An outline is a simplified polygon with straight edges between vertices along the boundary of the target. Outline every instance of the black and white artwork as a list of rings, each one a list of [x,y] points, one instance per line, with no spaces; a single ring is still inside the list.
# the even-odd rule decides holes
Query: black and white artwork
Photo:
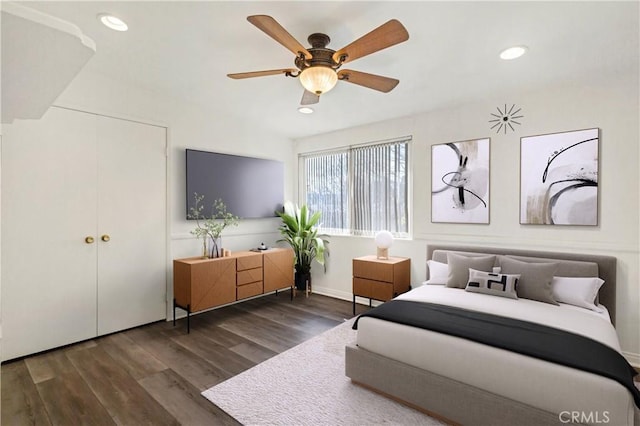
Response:
[[[588,129],[521,138],[521,163],[520,224],[571,225],[598,225],[598,172],[599,128]]]
[[[489,224],[489,150],[490,138],[441,144],[432,146],[432,187],[431,198],[432,222]]]

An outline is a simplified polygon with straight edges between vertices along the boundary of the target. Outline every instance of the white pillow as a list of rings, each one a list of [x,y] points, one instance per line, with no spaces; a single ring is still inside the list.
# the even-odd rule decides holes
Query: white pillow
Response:
[[[480,271],[469,268],[469,278],[466,286],[465,291],[515,299],[518,299],[517,292],[517,285],[520,278],[520,274],[497,274],[490,272]]]
[[[605,311],[594,303],[599,290],[605,281],[597,277],[556,277],[554,276],[551,283],[553,296],[558,302],[569,304],[598,312]]]
[[[424,284],[441,285],[446,285],[448,278],[448,265],[445,263],[439,262],[432,260],[428,260],[427,262],[429,274],[429,279]]]

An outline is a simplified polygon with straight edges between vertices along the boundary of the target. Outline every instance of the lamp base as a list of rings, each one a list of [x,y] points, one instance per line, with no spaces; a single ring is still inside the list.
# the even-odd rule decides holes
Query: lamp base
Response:
[[[377,250],[377,259],[389,260],[388,252],[388,248],[382,248],[378,247]]]

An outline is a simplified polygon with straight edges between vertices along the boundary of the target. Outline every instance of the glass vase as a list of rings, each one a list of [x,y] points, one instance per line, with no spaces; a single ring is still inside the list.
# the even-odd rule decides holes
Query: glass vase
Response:
[[[208,237],[204,237],[203,240],[203,248],[202,257],[205,258],[209,258],[210,252],[209,254],[207,240],[209,239]]]
[[[210,241],[210,250],[209,257],[212,258],[217,258],[222,257],[222,248],[221,237],[217,237],[215,238],[211,238]]]

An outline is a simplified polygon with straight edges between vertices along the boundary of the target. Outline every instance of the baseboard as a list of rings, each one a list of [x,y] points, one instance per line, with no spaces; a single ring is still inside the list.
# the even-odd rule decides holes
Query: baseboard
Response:
[[[312,291],[314,293],[342,300],[352,301],[352,293],[336,290],[331,288],[321,287],[314,285],[313,284]]]
[[[324,287],[318,287],[314,285],[313,288],[313,293],[314,293],[334,298],[348,301],[353,303],[353,294],[350,292],[346,292]],[[363,305],[369,305],[369,299],[360,297],[356,297],[356,303]],[[379,301],[373,300],[372,302],[372,306],[376,306],[383,303]]]

